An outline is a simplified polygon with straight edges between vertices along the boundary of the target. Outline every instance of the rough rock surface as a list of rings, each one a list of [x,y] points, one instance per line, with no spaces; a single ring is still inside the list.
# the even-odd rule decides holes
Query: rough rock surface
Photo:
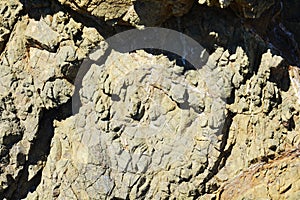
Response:
[[[117,0],[99,1],[95,0],[89,1],[67,0],[60,0],[58,1],[64,5],[69,6],[76,11],[88,13],[92,16],[99,18],[104,18],[104,20],[109,21],[113,24],[118,24],[139,25],[143,25],[152,26],[159,25],[167,19],[172,16],[181,16],[187,13],[193,4],[193,0],[141,0],[137,1],[125,0]]]
[[[10,198],[19,198],[26,194],[37,181],[46,160],[50,148],[46,146],[53,135],[53,120],[63,118],[72,113],[66,110],[70,101],[74,88],[71,81],[75,77],[78,66],[78,60],[83,58],[93,46],[100,42],[102,38],[94,28],[85,27],[71,19],[67,14],[62,11],[58,11],[54,16],[49,15],[38,21],[29,17],[28,15],[20,16],[13,28],[4,50],[1,54],[1,129],[1,170],[0,179],[1,183],[0,194],[1,198],[5,197]],[[6,7],[0,8],[5,12],[3,16],[8,16],[18,12],[20,8],[20,3],[9,8],[10,4]],[[89,37],[85,37],[78,40],[73,37],[78,31],[83,35],[88,33]],[[11,18],[4,18],[8,20],[6,24],[12,24]]]
[[[193,198],[198,195],[203,178],[209,175],[220,154],[222,134],[214,130],[223,124],[225,102],[213,93],[205,85],[204,77],[211,71],[208,67],[200,70],[190,70],[182,77],[184,68],[176,65],[164,56],[153,56],[142,51],[138,52],[124,55],[113,52],[104,67],[93,65],[83,81],[82,96],[83,105],[78,114],[64,122],[56,122],[58,128],[53,140],[50,156],[55,162],[47,163],[45,169],[48,173],[43,181],[47,183],[52,183],[51,188],[58,188],[52,192],[59,197],[64,197],[84,199],[88,197],[103,199],[108,195],[118,198],[138,199],[144,196],[148,199],[170,197],[188,197]],[[38,189],[39,198],[44,199],[48,194],[42,193],[49,184],[43,184]],[[223,77],[216,73],[210,81],[215,81]],[[76,141],[70,149],[68,145],[72,141]],[[72,173],[60,174],[60,171],[67,171]],[[184,95],[189,95],[188,100],[183,99]],[[81,121],[75,125],[74,121]],[[78,175],[74,176],[75,171]]]
[[[299,44],[299,1],[216,0],[202,1],[182,0],[170,1],[147,0],[139,1],[119,0],[97,1],[61,0],[1,0],[0,5],[0,193],[0,199],[299,199],[300,95]],[[97,48],[104,53],[107,47],[106,38],[129,28],[158,25],[184,33],[192,38],[208,50],[209,55],[207,63],[199,69],[193,68],[181,58],[168,52],[145,49],[124,53],[112,51],[103,65],[92,64],[82,80],[82,88],[75,87],[76,75],[84,59],[95,59],[93,54],[87,56]],[[77,112],[73,112],[74,102],[81,106]]]
[[[299,180],[299,149],[286,152],[281,156],[274,160],[269,163],[258,163],[252,166],[237,176],[233,179],[229,181],[221,188],[218,198],[221,199],[298,199],[300,195]],[[240,183],[244,183],[242,187]]]

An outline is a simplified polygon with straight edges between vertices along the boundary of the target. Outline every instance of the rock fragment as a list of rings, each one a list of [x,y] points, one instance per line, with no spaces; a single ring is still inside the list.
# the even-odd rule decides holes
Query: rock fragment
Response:
[[[0,52],[2,52],[5,47],[5,43],[8,41],[10,34],[13,29],[19,15],[19,14],[23,8],[23,6],[19,1],[15,0],[9,1],[4,0],[0,2]]]
[[[59,42],[59,34],[53,30],[43,21],[40,22],[32,20],[29,20],[29,23],[25,33],[25,35],[29,43],[32,42],[36,45],[41,46],[39,47],[47,50],[51,52],[55,51]]]
[[[113,24],[117,25],[117,24],[141,26],[144,25],[151,26],[155,26],[159,25],[172,16],[181,16],[187,13],[193,4],[193,0],[180,0],[172,1],[166,0],[162,1],[156,0],[143,0],[139,1],[119,0],[112,0],[103,2],[93,1],[82,1],[79,3],[75,1],[71,0],[60,0],[60,3],[70,6],[74,10],[85,13],[89,15],[94,16],[98,18],[104,18],[105,21],[109,21]],[[151,12],[148,11],[151,10]]]

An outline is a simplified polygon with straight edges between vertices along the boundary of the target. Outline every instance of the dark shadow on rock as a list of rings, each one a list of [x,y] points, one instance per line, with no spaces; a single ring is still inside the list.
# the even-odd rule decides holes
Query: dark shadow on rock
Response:
[[[292,41],[291,48],[286,48],[280,47],[291,40],[281,28],[279,24],[268,22],[267,29],[262,31],[258,27],[253,25],[257,21],[243,20],[234,14],[230,8],[222,9],[198,5],[194,5],[191,12],[182,17],[173,17],[163,23],[163,27],[179,31],[189,36],[197,41],[211,53],[219,46],[229,50],[231,54],[235,53],[237,47],[241,47],[246,53],[250,62],[250,69],[249,78],[258,71],[262,55],[269,48],[273,48],[271,52],[275,55],[282,55],[291,65],[297,65],[297,60],[292,59],[297,52],[297,48]],[[53,120],[62,120],[72,115],[72,100],[69,100],[67,103],[59,107],[44,111],[41,117],[39,129],[37,136],[31,146],[28,159],[25,163],[24,168],[17,178],[11,180],[11,185],[5,190],[4,197],[11,199],[18,199],[26,197],[29,191],[34,191],[41,179],[42,168],[32,180],[28,181],[28,167],[40,161],[45,161],[50,151],[50,144],[54,133]],[[103,19],[99,19],[88,14],[75,12],[67,6],[63,6],[55,1],[21,0],[24,6],[23,15],[27,14],[31,18],[39,20],[47,15],[52,15],[60,11],[67,13],[78,22],[82,23],[86,26],[96,28],[101,35],[106,39],[117,33],[116,29],[107,24]],[[229,114],[224,127],[224,133],[221,150],[221,154],[212,171],[204,181],[204,184],[210,180],[225,164],[232,150],[232,145],[229,149],[225,150],[227,142],[229,130],[233,116]],[[287,91],[290,86],[287,67],[281,67],[272,70],[270,80],[276,83],[283,91]],[[135,1],[135,7],[137,12],[145,6],[137,1]],[[149,16],[141,16],[141,22],[148,19]],[[180,58],[174,58],[180,62],[185,62]],[[78,94],[80,88],[76,88],[75,95]],[[155,24],[157,19],[151,19]],[[271,37],[266,38],[270,32]],[[118,30],[125,30],[131,27],[121,29]],[[186,65],[188,70],[191,68]],[[81,75],[84,76],[87,71]],[[294,56],[290,57],[291,53]],[[75,37],[82,37],[80,35]],[[271,46],[274,44],[275,48]]]
[[[179,55],[176,54],[165,50],[159,49],[146,49],[148,48],[144,49],[143,50],[153,55],[163,55],[167,57],[171,61],[175,61],[176,65],[183,67],[185,69],[182,72],[182,74],[189,70],[195,70],[196,68],[188,61],[184,58]]]
[[[283,91],[287,92],[289,89],[291,83],[290,82],[289,74],[288,70],[288,66],[287,63],[283,63],[276,68],[272,68],[271,71],[270,77],[269,81],[277,84],[275,85]]]
[[[251,70],[253,73],[257,70],[263,53],[266,52],[267,47],[265,46],[264,41],[256,39],[254,34],[244,28],[242,24],[242,19],[236,16],[232,10],[228,8],[224,9],[217,8],[198,5],[194,5],[191,11],[187,14],[180,18],[174,17],[164,23],[162,27],[173,29],[183,33],[189,36],[201,44],[210,54],[214,52],[217,47],[223,47],[229,50],[230,54],[234,54],[237,47],[241,47],[246,53],[249,59]]]
[[[204,179],[202,183],[204,186],[202,193],[206,190],[207,190],[207,183],[223,168],[226,164],[227,160],[231,154],[232,150],[234,146],[234,143],[230,144],[228,148],[226,149],[225,149],[228,143],[229,133],[230,128],[232,124],[234,116],[235,116],[233,113],[229,112],[225,120],[225,122],[222,131],[223,137],[222,135],[222,140],[220,148],[220,154],[212,169]],[[208,192],[211,193],[215,192],[218,188],[217,185],[216,187],[210,188],[208,189],[210,190],[212,190]]]
[[[88,13],[81,12],[77,12],[73,10],[67,6],[63,5],[56,1],[48,0],[42,1],[44,0],[20,0],[24,7],[22,14],[25,15],[27,14],[30,18],[37,20],[37,21],[49,15],[53,16],[55,14],[61,11],[61,12],[69,14],[74,20],[83,24],[87,27],[92,27],[96,29],[101,35],[102,37],[106,38],[111,36],[115,34],[116,32],[113,27],[106,23],[103,18],[98,18],[93,16]],[[80,35],[76,36],[80,38]]]
[[[24,167],[15,179],[13,177],[10,181],[9,187],[5,189],[1,198],[14,199],[21,199],[26,198],[27,194],[34,191],[41,181],[42,173],[43,168],[39,170],[35,176],[30,180],[28,180],[29,175],[28,170],[31,165],[37,165],[39,161],[46,162],[48,156],[50,152],[50,147],[52,138],[54,135],[54,126],[53,124],[54,120],[64,120],[72,115],[72,103],[71,99],[66,103],[61,105],[61,106],[47,110],[43,110],[41,114],[40,121],[38,129],[38,133],[36,134],[36,138],[32,141],[28,155],[27,160],[24,160]]]
[[[136,12],[138,16],[140,21],[139,24],[145,25],[148,26],[156,26],[162,23],[165,19],[169,18],[171,14],[171,10],[170,9],[168,13],[165,9],[166,7],[165,5],[161,5],[165,2],[161,1],[147,1],[141,0],[143,1],[134,1],[133,3],[135,12]]]
[[[299,13],[300,7],[300,2],[297,0],[291,0],[287,1],[282,1],[283,8],[281,17],[283,23],[287,28],[295,37],[295,39],[299,45],[300,41],[300,11]]]

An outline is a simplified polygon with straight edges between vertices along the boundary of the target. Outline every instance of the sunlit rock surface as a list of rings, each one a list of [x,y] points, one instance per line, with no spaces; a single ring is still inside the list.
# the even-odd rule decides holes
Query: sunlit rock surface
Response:
[[[97,1],[57,0],[2,0],[0,6],[0,199],[299,199],[299,143],[300,82],[299,67],[299,28],[298,2],[273,0],[268,1],[244,0],[221,1],[157,0],[130,1],[124,0]],[[168,52],[149,49],[126,52],[111,51],[105,63],[92,63],[82,79],[82,87],[76,86],[76,76],[82,64],[95,49],[103,53],[107,50],[107,38],[131,28],[141,29],[148,26],[159,26],[186,34],[205,48],[209,54],[207,61],[203,66],[192,67],[181,57]],[[78,109],[74,112],[74,100]],[[173,41],[181,45],[184,41]]]

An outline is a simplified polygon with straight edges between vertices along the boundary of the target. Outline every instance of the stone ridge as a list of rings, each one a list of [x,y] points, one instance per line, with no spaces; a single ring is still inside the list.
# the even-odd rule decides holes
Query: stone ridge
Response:
[[[98,1],[90,0],[1,0],[0,7],[0,199],[212,199],[299,199],[299,176],[300,113],[299,96],[300,92],[299,47],[299,2],[295,0],[290,1],[270,0],[265,1],[251,0],[195,0],[143,0],[139,1],[119,0]],[[81,80],[82,87],[77,86],[76,78],[82,63],[105,53],[108,45],[106,39],[130,28],[140,29],[148,26],[159,26],[180,32],[194,39],[209,52],[207,63],[198,70],[192,67],[181,57],[168,52],[152,49],[144,49],[124,53],[113,50],[109,53],[105,64],[90,63]],[[76,105],[79,111],[74,113],[74,99],[80,98]]]

